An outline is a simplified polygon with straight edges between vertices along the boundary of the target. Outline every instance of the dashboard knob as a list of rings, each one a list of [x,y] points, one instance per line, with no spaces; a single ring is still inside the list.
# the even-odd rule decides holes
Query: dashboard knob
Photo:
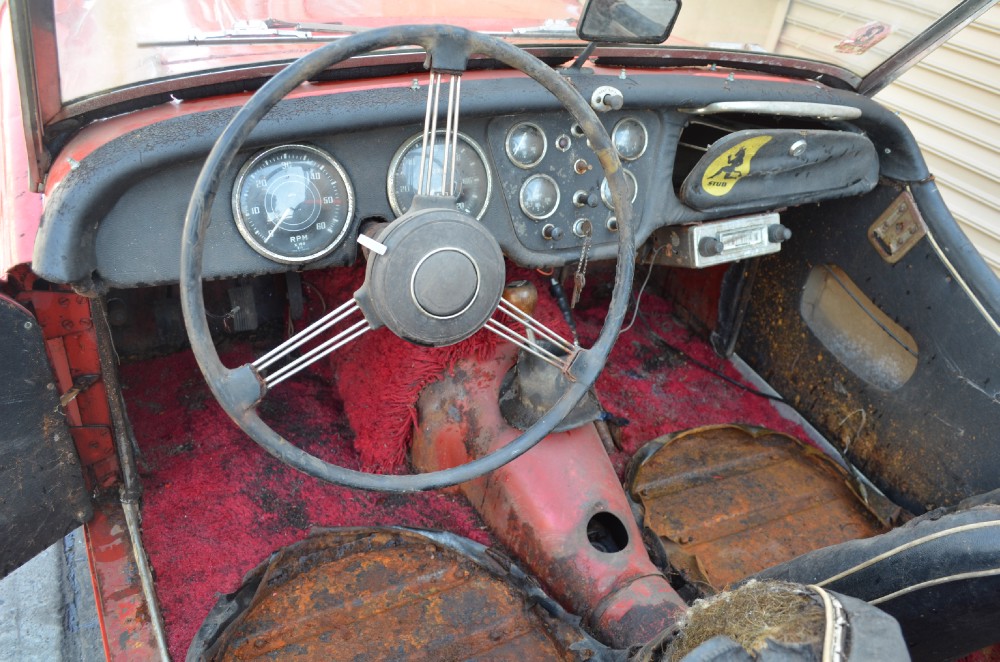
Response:
[[[768,227],[768,238],[771,243],[781,243],[789,239],[792,234],[791,230],[785,226],[779,223],[780,224],[775,224]]]
[[[551,224],[546,224],[541,231],[543,238],[550,241],[556,241],[562,238],[564,233],[563,229]]]
[[[587,206],[595,209],[598,205],[600,200],[598,194],[593,191],[586,191],[580,190],[573,194],[573,202],[575,206],[580,207]]]
[[[698,248],[699,253],[704,257],[713,257],[721,254],[724,249],[724,245],[720,240],[715,237],[705,237],[700,240]]]

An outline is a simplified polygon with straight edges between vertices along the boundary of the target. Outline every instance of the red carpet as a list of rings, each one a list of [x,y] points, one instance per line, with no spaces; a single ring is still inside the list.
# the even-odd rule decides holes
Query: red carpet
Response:
[[[154,570],[172,657],[182,660],[195,631],[219,594],[233,591],[246,573],[277,548],[304,537],[311,527],[397,524],[450,530],[488,544],[493,542],[476,515],[462,498],[436,493],[401,496],[357,492],[323,484],[286,467],[263,452],[234,425],[213,400],[189,351],[121,366],[126,401],[142,455],[140,465],[145,492],[143,504],[143,538]],[[481,333],[457,347],[438,350],[416,349],[382,330],[368,334],[329,364],[325,362],[278,386],[261,407],[262,416],[287,438],[312,453],[343,466],[400,470],[412,414],[412,395],[456,356],[474,355],[492,346],[494,335]],[[716,358],[709,347],[672,319],[670,305],[646,292],[642,302],[642,318],[619,341],[597,387],[606,410],[629,421],[622,438],[629,454],[657,435],[704,424],[740,422],[770,427],[804,438],[802,430],[780,417],[766,400],[738,389],[671,353],[664,341],[738,380],[734,368]],[[360,278],[360,270],[339,270],[329,275],[309,275],[310,319],[344,301]],[[603,321],[606,302],[586,303],[576,312],[583,346],[590,346]],[[238,365],[274,346],[275,341],[235,343],[222,353],[226,365]],[[556,309],[542,288],[538,316],[562,330]],[[613,461],[621,469],[628,455],[619,452]]]

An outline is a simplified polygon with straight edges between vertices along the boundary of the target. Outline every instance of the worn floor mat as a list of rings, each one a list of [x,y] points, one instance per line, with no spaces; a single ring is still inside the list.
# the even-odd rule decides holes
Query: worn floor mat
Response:
[[[631,498],[643,507],[644,525],[659,537],[673,566],[708,594],[764,569],[819,548],[884,532],[888,528],[879,520],[892,507],[875,493],[867,495],[871,508],[852,490],[850,475],[826,456],[790,436],[769,430],[722,424],[695,429],[656,439],[637,452],[630,467],[626,486]]]
[[[558,661],[599,659],[606,649],[585,634],[577,622],[515,568],[472,541],[449,534],[396,529],[357,528],[322,531],[281,550],[252,572],[238,591],[219,600],[199,632],[187,659],[229,660],[284,659],[363,662],[390,659],[425,660],[549,660]]]
[[[275,460],[245,436],[214,401],[189,351],[122,364],[121,371],[125,400],[138,443],[143,487],[143,539],[155,574],[171,655],[179,660],[218,594],[236,590],[244,575],[276,549],[304,538],[312,527],[401,525],[447,530],[489,545],[493,540],[464,498],[441,492],[408,495],[376,494],[326,485]],[[741,376],[729,363],[716,357],[707,343],[673,319],[670,304],[647,291],[637,323],[622,334],[597,385],[604,406],[620,420],[622,450],[611,457],[621,472],[632,452],[651,438],[694,426],[737,421],[779,429],[804,439],[804,431],[781,417],[768,401],[721,380],[680,356],[673,347],[739,381]],[[360,398],[354,382],[335,373],[331,365],[321,361],[272,392],[260,407],[262,416],[290,441],[326,460],[357,470],[363,462],[355,446],[355,432],[346,409],[378,408],[385,398]],[[596,286],[575,311],[583,345],[590,346],[602,325],[608,300]],[[231,367],[251,360],[278,344],[273,340],[228,342],[222,361]],[[391,353],[389,359],[373,361],[397,372],[412,369]],[[309,289],[306,303],[310,322],[323,312]],[[343,299],[326,298],[331,305]]]

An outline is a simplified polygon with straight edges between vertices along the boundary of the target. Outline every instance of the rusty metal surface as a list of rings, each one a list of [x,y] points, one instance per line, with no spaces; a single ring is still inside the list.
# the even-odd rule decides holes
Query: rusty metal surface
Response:
[[[247,608],[213,641],[208,637],[207,660],[279,659],[350,660],[537,660],[584,660],[602,656],[571,623],[555,617],[538,603],[540,592],[530,595],[504,575],[505,567],[484,553],[477,560],[461,546],[476,551],[475,543],[441,533],[438,540],[414,531],[399,529],[341,529],[320,532],[279,552],[249,575],[241,592],[253,591]],[[201,659],[193,647],[187,659]]]
[[[124,661],[161,660],[142,587],[122,507],[118,500],[96,503],[93,519],[84,526],[85,538],[105,654],[109,661]]]
[[[689,580],[707,584],[715,591],[761,570],[819,548],[884,532],[884,528],[851,489],[848,475],[825,455],[793,438],[777,432],[733,426],[709,426],[658,439],[639,452],[630,473],[629,493],[643,507],[645,525],[661,538],[671,561]]]
[[[60,396],[68,396],[63,410],[83,466],[85,482],[92,491],[113,490],[119,476],[119,464],[113,441],[108,399],[98,349],[98,341],[91,312],[91,300],[47,283],[35,288],[39,279],[26,269],[18,268],[10,273],[11,282],[19,291],[15,299],[32,311],[41,326],[47,354],[52,367],[55,386]]]
[[[594,637],[617,649],[643,643],[673,624],[687,607],[649,558],[628,501],[594,426],[589,424],[569,431],[551,434],[529,452],[487,476],[458,486],[491,529],[490,530],[566,609],[580,616]],[[501,382],[516,353],[516,348],[502,344],[491,362],[459,361],[450,373],[424,390],[418,403],[418,421],[411,450],[411,461],[417,470],[426,471],[458,465],[508,444],[519,433],[502,418],[497,402]],[[623,533],[618,549],[602,549],[588,538],[594,517],[617,519]]]

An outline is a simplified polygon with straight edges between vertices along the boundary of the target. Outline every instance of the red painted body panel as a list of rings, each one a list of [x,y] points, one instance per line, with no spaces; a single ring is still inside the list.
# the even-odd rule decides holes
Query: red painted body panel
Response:
[[[15,299],[32,310],[41,325],[48,354],[60,394],[64,396],[77,386],[81,389],[65,406],[67,420],[80,456],[88,486],[93,490],[101,490],[113,487],[118,482],[119,468],[116,452],[112,441],[111,417],[97,349],[97,339],[90,310],[90,300],[69,291],[33,289],[37,279],[22,266],[11,272],[11,277],[21,289]]]
[[[160,659],[134,558],[134,552],[127,533],[125,517],[120,504],[116,500],[95,505],[94,518],[84,527],[85,539],[105,653],[108,660],[128,662]]]
[[[0,281],[6,280],[8,270],[16,265],[30,262],[35,238],[42,211],[42,195],[30,189],[27,146],[21,112],[20,93],[16,75],[8,75],[15,70],[10,17],[5,1],[0,7],[0,71],[6,72],[0,79],[0,133],[3,143],[0,155],[0,233]]]
[[[551,434],[526,454],[487,476],[458,486],[495,534],[562,605],[580,616],[597,637],[611,646],[624,647],[644,643],[674,623],[687,607],[649,559],[629,505],[610,460],[592,423],[573,430]],[[411,451],[413,465],[421,471],[439,470],[467,462],[502,447],[518,436],[519,431],[507,424],[499,410],[498,399],[501,383],[516,356],[516,347],[501,342],[492,362],[460,361],[450,375],[424,389],[419,402],[419,419]],[[599,513],[609,513],[619,520],[627,532],[629,542],[618,552],[599,551],[588,539],[588,522]]]

